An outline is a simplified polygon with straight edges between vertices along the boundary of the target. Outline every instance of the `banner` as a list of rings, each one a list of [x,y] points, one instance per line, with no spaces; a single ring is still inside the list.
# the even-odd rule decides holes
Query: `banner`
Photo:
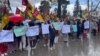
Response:
[[[0,43],[7,42],[13,42],[14,40],[13,31],[7,30],[2,30],[0,33]]]
[[[53,25],[56,31],[57,30],[61,30],[61,24],[58,22],[54,22]]]
[[[22,36],[26,34],[26,30],[27,30],[26,26],[14,26],[14,32],[16,37]]]
[[[42,34],[49,34],[49,24],[42,24]]]
[[[84,29],[89,29],[90,23],[89,25],[89,21],[85,21],[87,22],[84,22]]]
[[[77,29],[77,25],[72,25],[73,32],[77,32],[78,30]]]
[[[71,32],[70,25],[63,25],[62,28],[62,33],[70,33]]]
[[[30,26],[26,32],[26,36],[31,37],[31,36],[35,36],[39,35],[39,26],[32,26],[31,28]]]

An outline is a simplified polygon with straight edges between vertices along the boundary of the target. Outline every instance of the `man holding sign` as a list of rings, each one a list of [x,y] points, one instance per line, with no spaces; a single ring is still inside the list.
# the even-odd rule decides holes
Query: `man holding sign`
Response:
[[[65,43],[68,42],[69,37],[68,34],[69,33],[71,32],[71,26],[68,24],[67,24],[66,20],[65,20],[62,27],[63,38]]]
[[[48,46],[49,33],[49,24],[47,23],[43,23],[42,26],[42,32],[44,39],[44,46]]]

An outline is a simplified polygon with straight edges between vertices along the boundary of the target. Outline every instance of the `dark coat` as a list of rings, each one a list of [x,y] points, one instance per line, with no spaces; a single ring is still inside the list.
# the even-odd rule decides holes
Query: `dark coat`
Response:
[[[49,36],[50,34],[50,39],[54,39],[56,34],[55,35],[55,30],[53,28],[49,27],[49,32],[50,30]]]

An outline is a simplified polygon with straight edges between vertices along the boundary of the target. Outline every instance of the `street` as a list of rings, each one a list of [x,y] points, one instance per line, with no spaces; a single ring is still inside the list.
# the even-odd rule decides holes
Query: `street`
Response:
[[[42,45],[40,42],[35,50],[32,50],[31,56],[100,56],[100,43],[99,39],[100,41],[100,36],[94,37],[92,36],[91,38],[87,38],[82,40],[78,39],[71,40],[70,38],[69,43],[69,44],[64,43],[60,37],[60,39],[59,43],[55,45],[55,49],[54,50],[50,50]],[[15,52],[17,53],[9,54],[9,56],[28,56],[28,52],[26,51],[22,51],[24,52],[20,51]]]

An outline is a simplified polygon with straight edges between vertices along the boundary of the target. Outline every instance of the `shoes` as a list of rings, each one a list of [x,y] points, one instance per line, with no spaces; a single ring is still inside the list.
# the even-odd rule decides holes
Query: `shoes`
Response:
[[[50,50],[53,50],[53,47],[51,47]]]
[[[36,49],[36,46],[32,48],[32,49]]]
[[[5,53],[3,54],[7,56],[9,54]]]
[[[48,45],[45,44],[42,46],[46,47]]]
[[[55,46],[54,46],[50,48],[51,51],[55,49]]]
[[[3,54],[1,54],[1,56],[5,56],[6,55],[7,56],[9,54],[5,53]]]
[[[64,43],[67,43],[69,41],[64,41]]]
[[[6,56],[3,54],[1,54],[1,56]]]

